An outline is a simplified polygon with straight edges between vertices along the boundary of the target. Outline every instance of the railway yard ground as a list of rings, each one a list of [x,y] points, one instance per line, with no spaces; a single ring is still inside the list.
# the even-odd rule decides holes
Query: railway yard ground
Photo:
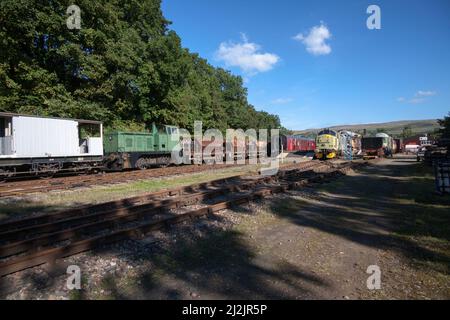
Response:
[[[197,213],[206,205],[207,213],[136,237],[106,245],[32,268],[5,275],[0,278],[0,298],[7,299],[450,299],[450,196],[435,195],[433,169],[404,156],[367,162],[356,161],[357,166],[330,165],[300,157],[287,160],[286,170],[295,170],[275,181],[242,180],[223,181],[213,189],[202,190],[194,188],[184,197],[173,199],[179,204],[197,196],[203,201],[186,204]],[[189,186],[242,175],[255,175],[257,168],[242,166],[199,172],[181,173],[136,181],[120,181],[116,184],[87,185],[76,189],[58,190],[21,194],[17,192],[0,200],[0,223],[51,214],[78,207],[160,192],[164,190]],[[82,290],[68,290],[66,268],[70,265],[79,265],[82,276]],[[372,265],[379,266],[381,273],[381,290],[367,290],[367,268]],[[258,189],[249,201],[241,201],[232,206],[220,206],[234,194],[250,197],[250,191]],[[21,247],[13,243],[0,244],[0,253]],[[299,185],[294,184],[297,178],[310,179]],[[212,194],[219,199],[212,203],[206,201]],[[75,236],[66,246],[78,240]],[[339,169],[340,175],[330,175]]]

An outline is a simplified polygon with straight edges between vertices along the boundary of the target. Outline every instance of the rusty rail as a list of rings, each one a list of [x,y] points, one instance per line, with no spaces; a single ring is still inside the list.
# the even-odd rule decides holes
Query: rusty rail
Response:
[[[63,212],[58,213],[59,220],[48,222],[44,219],[52,219],[50,215],[26,219],[26,224],[21,221],[10,222],[9,227],[15,223],[19,227],[15,230],[7,229],[8,223],[1,224],[0,242],[11,241],[0,247],[0,257],[11,256],[0,263],[0,276],[2,276],[92,249],[99,246],[126,239],[140,238],[149,232],[196,217],[207,215],[233,206],[272,194],[299,187],[311,182],[319,181],[340,174],[353,167],[353,163],[338,167],[328,166],[329,171],[321,173],[312,173],[302,176],[310,167],[282,171],[276,176],[259,178],[249,181],[239,183],[229,178],[216,181],[205,185],[221,185],[218,189],[201,192],[195,192],[202,184],[160,192],[159,195],[176,194],[179,198],[164,200],[155,200],[156,194],[122,200],[119,207],[112,206],[115,202],[70,210],[66,217]],[[163,214],[157,217],[157,212],[214,198],[222,194],[238,193],[232,199],[224,201],[220,200],[201,208],[177,214]],[[56,247],[44,248],[69,239],[70,243]],[[140,222],[137,226],[125,227],[128,222]],[[25,239],[20,238],[27,234],[31,234],[31,238]],[[149,221],[142,220],[152,216],[157,218]],[[95,235],[100,231],[110,231],[106,234]],[[33,225],[33,220],[46,223]],[[79,218],[76,213],[85,212]],[[139,203],[144,199],[150,203]],[[189,190],[192,192],[187,194],[181,194]],[[126,224],[122,229],[118,229],[122,224]],[[74,221],[82,222],[76,225]],[[225,183],[234,183],[229,186]]]
[[[31,180],[8,182],[0,184],[0,197],[19,196],[33,193],[84,187],[88,187],[94,185],[102,185],[114,183],[123,183],[137,180],[189,173],[201,172],[231,167],[238,167],[243,165],[234,165],[218,164],[216,165],[201,166],[191,165],[174,167],[160,168],[155,168],[147,170],[137,171],[111,172],[100,174],[58,177],[54,178],[49,178],[37,180]]]

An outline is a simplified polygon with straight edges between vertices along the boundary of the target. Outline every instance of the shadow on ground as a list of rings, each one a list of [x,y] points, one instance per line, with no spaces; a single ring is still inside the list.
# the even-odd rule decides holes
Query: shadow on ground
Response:
[[[253,261],[254,256],[253,249],[249,248],[242,239],[242,234],[232,231],[218,231],[203,238],[192,241],[186,239],[178,246],[170,248],[170,252],[160,255],[156,255],[152,261],[155,267],[151,272],[147,273],[142,277],[143,291],[143,297],[152,297],[152,290],[159,292],[164,283],[159,279],[163,279],[165,274],[182,282],[191,290],[198,292],[212,292],[217,297],[225,297],[235,299],[284,299],[294,299],[310,292],[297,284],[306,281],[318,286],[327,286],[323,280],[311,274],[305,272],[286,262],[278,263],[275,267],[271,266],[263,267]],[[174,292],[172,288],[155,298],[181,298],[185,292]]]
[[[225,218],[220,216],[211,216],[208,224],[203,224],[200,218],[193,228],[190,223],[177,226],[176,239],[158,242],[149,246],[139,241],[128,240],[125,245],[110,246],[90,252],[87,256],[98,256],[104,254],[111,256],[125,256],[128,261],[135,265],[149,265],[149,269],[133,279],[122,279],[122,274],[105,272],[99,284],[100,289],[106,293],[97,298],[115,299],[181,299],[201,297],[199,293],[206,292],[210,298],[255,299],[293,299],[310,295],[309,289],[300,285],[305,282],[317,286],[327,287],[326,281],[285,261],[277,261],[266,264],[254,261],[255,255],[255,248],[248,245],[244,234],[234,230],[222,228]],[[20,273],[19,283],[27,283],[29,290],[39,293],[55,285],[60,286],[67,276],[64,268],[59,270],[55,270],[51,267],[42,272],[31,269]],[[93,298],[88,292],[81,290],[70,295],[74,299]],[[245,206],[235,208],[242,216],[255,214]],[[0,298],[10,294],[11,288],[0,285]],[[24,296],[24,298],[33,298],[33,296]],[[55,208],[46,207],[50,211]]]
[[[432,169],[420,164],[409,164],[405,161],[393,161],[388,164],[365,168],[360,171],[363,175],[346,176],[322,186],[315,199],[318,202],[313,205],[305,205],[305,201],[293,198],[286,200],[273,202],[271,208],[274,213],[285,218],[298,225],[312,228],[336,235],[369,247],[394,250],[406,257],[442,273],[450,274],[449,242],[450,238],[450,209],[449,196],[434,195],[434,178],[431,174]]]

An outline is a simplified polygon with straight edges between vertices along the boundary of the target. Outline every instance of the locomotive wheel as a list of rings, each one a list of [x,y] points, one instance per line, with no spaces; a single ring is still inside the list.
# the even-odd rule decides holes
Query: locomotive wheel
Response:
[[[52,178],[54,177],[55,173],[49,172],[50,173],[46,173],[40,174],[39,178],[41,179],[45,179]]]
[[[147,169],[146,162],[145,158],[141,158],[136,161],[136,168],[140,170],[144,170]]]
[[[34,174],[40,178],[51,178],[63,167],[58,163],[48,163],[43,164],[37,164],[36,167],[33,167],[34,171]]]
[[[163,158],[159,158],[160,162],[158,164],[159,167],[164,168],[165,168],[171,165],[171,158],[169,157],[161,157]]]
[[[11,171],[2,169],[0,169],[0,183],[2,183],[6,181],[8,179],[15,176],[15,171]]]
[[[42,179],[53,178],[57,172],[58,171],[52,170],[48,170],[50,171],[45,171],[41,173],[38,173],[40,179]]]

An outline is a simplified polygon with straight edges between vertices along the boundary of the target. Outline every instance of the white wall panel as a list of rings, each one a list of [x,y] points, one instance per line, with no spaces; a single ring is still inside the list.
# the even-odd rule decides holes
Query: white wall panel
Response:
[[[78,123],[76,121],[61,119],[38,118],[30,117],[13,117],[13,129],[15,150],[17,157],[46,157],[69,156],[79,155]]]

